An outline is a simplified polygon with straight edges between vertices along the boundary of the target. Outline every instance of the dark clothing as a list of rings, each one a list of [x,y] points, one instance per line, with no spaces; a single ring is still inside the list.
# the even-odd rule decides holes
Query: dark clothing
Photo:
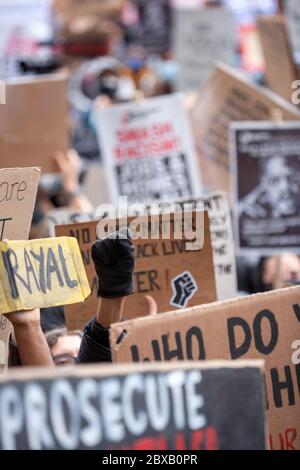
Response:
[[[54,307],[42,308],[40,309],[41,317],[41,326],[44,333],[45,333],[54,329],[60,328],[64,328],[66,326],[64,312],[64,307],[60,306],[61,307]]]
[[[112,362],[111,353],[109,338],[109,330],[102,327],[94,318],[86,325],[77,361],[80,364]]]
[[[19,354],[17,346],[14,345],[11,338],[10,337],[9,344],[8,364],[9,369],[10,368],[15,367],[21,367],[22,365]]]

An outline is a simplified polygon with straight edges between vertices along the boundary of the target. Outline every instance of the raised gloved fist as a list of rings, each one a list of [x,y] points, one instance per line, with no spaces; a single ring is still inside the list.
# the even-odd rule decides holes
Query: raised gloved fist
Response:
[[[127,296],[133,293],[134,289],[134,285],[133,278],[135,261],[134,254],[134,248],[127,228],[108,236],[106,239],[96,241],[93,245],[91,253],[98,279],[98,296],[104,298],[114,298]]]

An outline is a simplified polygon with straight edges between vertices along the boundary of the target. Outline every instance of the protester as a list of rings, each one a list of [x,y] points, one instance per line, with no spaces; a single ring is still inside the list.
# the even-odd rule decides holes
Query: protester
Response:
[[[56,366],[65,365],[71,365],[76,363],[77,356],[79,351],[82,338],[82,332],[78,330],[73,331],[69,331],[65,328],[59,328],[49,331],[45,334],[46,340],[52,355],[53,361]]]

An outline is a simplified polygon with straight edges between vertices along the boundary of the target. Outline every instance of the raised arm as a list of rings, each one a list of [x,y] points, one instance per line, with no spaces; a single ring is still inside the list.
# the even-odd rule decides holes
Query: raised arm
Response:
[[[39,308],[35,310],[21,311],[5,314],[12,324],[14,329],[13,336],[13,341],[17,347],[22,366],[33,367],[38,366],[53,367],[53,360],[48,346],[40,325],[40,313]]]
[[[95,317],[86,326],[78,358],[78,363],[111,362],[111,353],[109,341],[109,329],[112,323],[122,321],[123,310],[126,296],[130,295],[134,290],[133,276],[134,272],[134,248],[128,234],[127,229],[112,235],[105,239],[95,242],[92,248],[92,257],[96,270],[98,281],[98,295],[100,299],[98,310]]]

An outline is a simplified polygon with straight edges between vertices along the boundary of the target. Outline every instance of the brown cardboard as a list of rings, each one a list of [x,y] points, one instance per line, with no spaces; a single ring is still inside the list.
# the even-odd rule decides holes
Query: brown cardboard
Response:
[[[190,306],[216,301],[216,290],[208,214],[204,211],[204,245],[202,249],[195,251],[184,251],[180,254],[180,250],[184,250],[185,242],[181,240],[174,240],[174,232],[169,240],[162,240],[161,235],[159,240],[139,239],[134,241],[136,252],[135,281],[135,293],[126,298],[124,313],[124,318],[128,319],[148,315],[148,308],[145,297],[150,294],[158,304],[158,313],[175,309],[169,302],[176,297],[173,292],[172,281],[182,273],[190,273],[196,283],[197,288],[187,300]],[[56,236],[75,236],[78,241],[90,284],[92,294],[83,304],[65,308],[65,315],[68,328],[73,329],[82,328],[95,313],[98,305],[98,300],[96,295],[97,281],[92,260],[90,254],[92,244],[96,239],[96,221],[86,223],[56,226]],[[193,224],[195,220],[195,212],[193,212]],[[163,220],[160,216],[160,228]],[[141,221],[148,220],[141,216]],[[172,221],[175,215],[170,215]],[[152,220],[158,220],[156,215]],[[129,221],[134,220],[130,217]]]
[[[113,325],[111,331],[111,343],[114,362],[126,362],[150,360],[160,360],[239,359],[265,359],[267,396],[269,405],[267,414],[270,434],[270,447],[274,449],[300,449],[300,406],[299,395],[300,365],[296,362],[295,342],[300,336],[300,287],[295,287],[191,308],[184,311],[170,312],[159,316],[133,320]],[[290,381],[288,389],[281,392],[275,385],[277,374],[280,382],[284,382],[286,376]],[[126,335],[118,345],[118,337],[126,329]],[[230,331],[234,331],[236,340],[233,340]],[[273,394],[272,377],[274,386],[277,392]],[[241,348],[237,351],[233,346]]]
[[[152,364],[117,366],[80,366],[73,368],[48,369],[50,368],[16,369],[0,379],[0,450],[6,450],[162,450],[265,450],[265,399],[263,391],[263,361],[238,361],[234,364],[226,361],[209,362]],[[36,423],[36,407],[43,418],[43,433]],[[102,457],[102,464],[115,463],[117,456]],[[191,456],[186,454],[184,462],[189,464]],[[221,391],[223,400],[218,400]],[[246,399],[249,407],[243,406]],[[18,426],[10,426],[17,421]]]
[[[6,104],[0,114],[0,151],[2,168],[16,166],[40,166],[45,174],[59,171],[53,161],[53,153],[58,150],[66,151],[69,147],[68,136],[68,102],[66,75],[51,75],[40,78],[21,78],[8,81],[6,87]]]
[[[228,129],[230,121],[261,120],[270,120],[273,108],[279,108],[282,112],[282,120],[300,120],[300,113],[297,108],[266,88],[254,85],[242,75],[229,67],[222,65],[218,65],[208,81],[203,85],[198,94],[198,98],[190,114],[198,153],[204,186],[209,190],[223,190],[230,194],[229,147]]]
[[[12,240],[24,240],[28,239],[35,202],[40,175],[40,168],[10,168],[8,169],[0,169],[0,241],[5,239]]]
[[[291,101],[291,85],[298,77],[297,72],[289,42],[284,15],[277,15],[270,17],[259,17],[257,20],[257,24],[261,42],[265,63],[266,78],[269,86],[276,93],[288,101]]]

